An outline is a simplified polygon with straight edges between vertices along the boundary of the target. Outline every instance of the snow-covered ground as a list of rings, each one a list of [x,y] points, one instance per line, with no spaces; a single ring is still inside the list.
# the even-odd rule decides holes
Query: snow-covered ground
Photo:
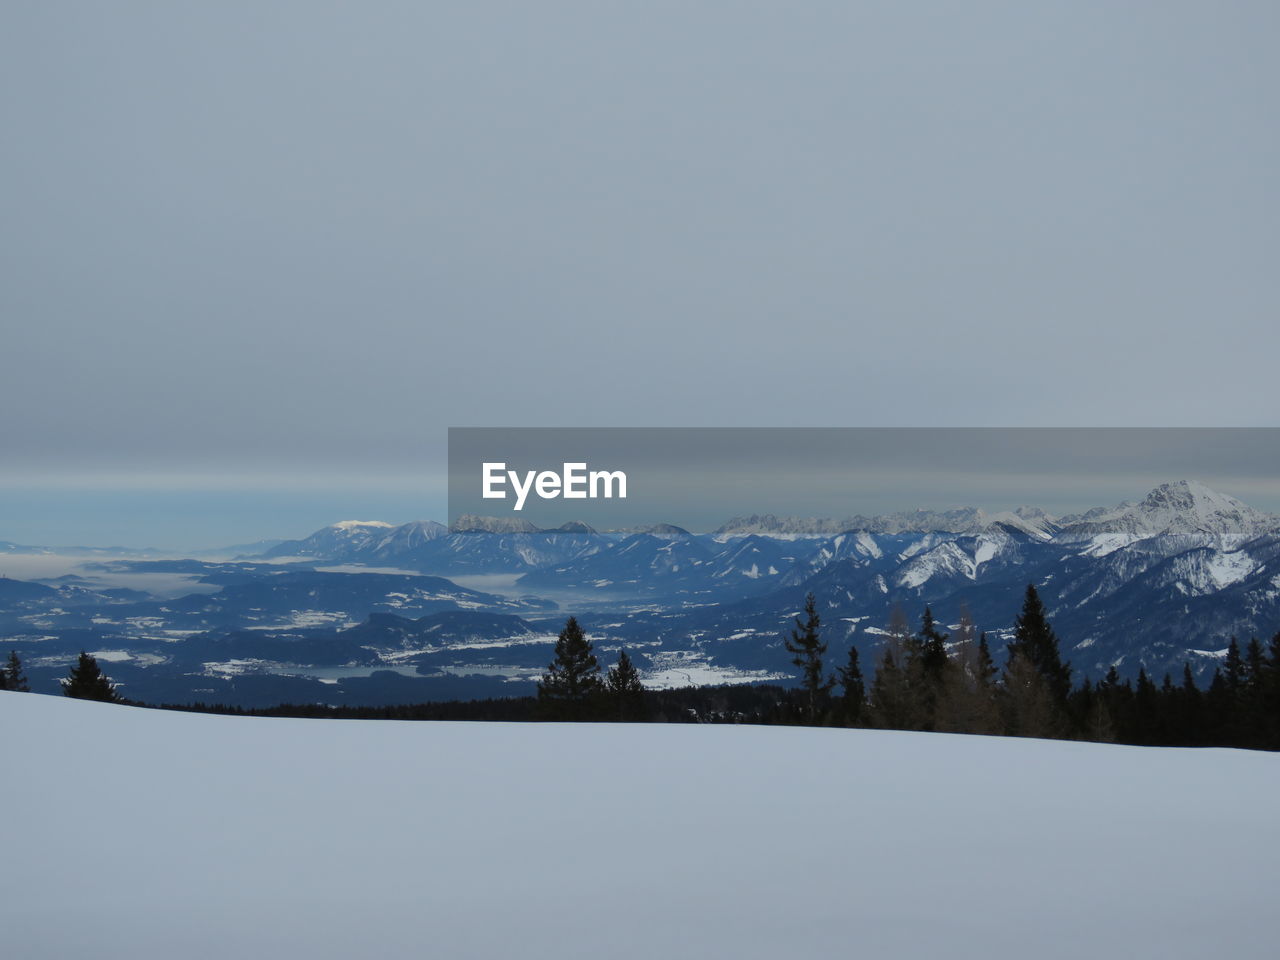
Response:
[[[25,694],[0,693],[0,729],[5,735],[0,912],[4,956],[18,958],[438,957],[675,958],[917,957],[922,958],[1275,957],[1273,903],[1280,834],[1273,801],[1280,793],[1280,756],[1229,750],[1156,749],[909,733],[722,726],[484,724],[250,719],[164,713]]]

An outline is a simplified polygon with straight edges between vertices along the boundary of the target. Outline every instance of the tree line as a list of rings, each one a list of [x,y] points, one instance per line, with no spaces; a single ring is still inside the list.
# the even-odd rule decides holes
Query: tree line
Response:
[[[901,611],[892,618],[870,684],[865,683],[856,646],[850,645],[846,661],[832,674],[825,673],[823,659],[828,649],[820,634],[821,620],[812,594],[785,644],[800,672],[800,697],[789,704],[790,722],[876,728],[1086,740],[1150,745],[1223,746],[1280,749],[1280,632],[1264,647],[1255,637],[1243,649],[1233,636],[1205,691],[1198,687],[1188,663],[1177,680],[1167,673],[1158,684],[1141,666],[1135,683],[1119,677],[1114,665],[1096,685],[1086,676],[1077,686],[1035,586],[1029,584],[1001,665],[997,665],[986,632],[979,632],[964,611],[954,635],[942,632],[929,606],[925,606],[918,629],[913,631]]]
[[[730,696],[727,688],[694,688],[684,691],[646,691],[625,650],[603,679],[590,642],[572,616],[558,638],[555,659],[539,683],[534,718],[564,720],[693,720],[821,725],[1117,742],[1150,745],[1216,745],[1280,750],[1280,632],[1264,648],[1255,637],[1242,649],[1234,636],[1207,689],[1200,690],[1187,663],[1177,681],[1167,673],[1158,685],[1141,667],[1135,682],[1120,679],[1114,665],[1097,685],[1086,677],[1076,686],[1036,587],[1030,583],[999,666],[986,632],[979,632],[965,611],[953,635],[943,631],[927,604],[914,631],[900,610],[892,616],[869,684],[863,674],[858,647],[851,644],[843,661],[829,674],[816,597],[811,593],[783,644],[798,672],[798,686],[745,688]]]
[[[915,630],[900,610],[892,616],[869,681],[864,677],[858,647],[851,644],[841,663],[828,673],[821,617],[812,593],[783,643],[800,680],[794,688],[768,684],[648,690],[625,648],[611,667],[603,672],[592,643],[573,616],[557,637],[554,658],[538,682],[536,696],[381,707],[336,707],[302,703],[262,709],[231,708],[215,705],[167,705],[163,708],[247,715],[368,718],[800,724],[1088,740],[1149,745],[1220,746],[1280,749],[1280,632],[1264,647],[1255,637],[1243,646],[1233,637],[1207,688],[1200,690],[1187,663],[1177,680],[1167,673],[1158,684],[1142,667],[1135,681],[1120,678],[1114,665],[1100,682],[1073,683],[1071,666],[1062,658],[1060,644],[1034,585],[1029,585],[1000,665],[985,632],[979,632],[965,611],[953,633],[944,632],[927,605]],[[67,697],[126,703],[92,656],[83,652],[61,685]],[[28,687],[19,658],[11,651],[7,665],[0,668],[0,689],[24,690]]]
[[[94,657],[82,650],[78,660],[70,669],[68,676],[61,680],[63,694],[67,697],[105,702],[128,703],[119,693],[116,687],[101,669]],[[22,663],[16,652],[11,650],[7,662],[0,669],[0,690],[29,692],[29,686]]]

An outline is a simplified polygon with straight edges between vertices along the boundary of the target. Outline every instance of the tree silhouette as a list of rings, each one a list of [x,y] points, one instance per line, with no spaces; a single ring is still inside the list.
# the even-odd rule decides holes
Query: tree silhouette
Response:
[[[121,698],[110,680],[101,670],[95,658],[81,650],[77,664],[71,668],[69,675],[62,682],[64,695],[73,698],[106,702],[120,702]]]
[[[570,616],[558,637],[555,649],[555,658],[538,684],[538,699],[543,715],[549,719],[568,720],[590,719],[602,691],[598,662],[592,651],[592,645],[583,632],[575,617]]]

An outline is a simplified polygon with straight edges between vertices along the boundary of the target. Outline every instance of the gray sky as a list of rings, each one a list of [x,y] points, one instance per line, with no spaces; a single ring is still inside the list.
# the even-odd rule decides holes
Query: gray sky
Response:
[[[1280,6],[1266,2],[860,3],[320,3],[11,2],[0,10],[0,343],[0,502],[5,490],[288,489],[293,482],[322,486],[354,507],[396,488],[405,518],[441,515],[445,428],[450,425],[1275,425],[1277,191]],[[34,508],[0,504],[0,539]]]

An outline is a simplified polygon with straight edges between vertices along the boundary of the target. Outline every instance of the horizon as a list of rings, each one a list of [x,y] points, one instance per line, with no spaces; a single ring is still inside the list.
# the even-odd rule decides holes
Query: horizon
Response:
[[[708,535],[736,520],[771,517],[781,520],[841,521],[861,517],[871,520],[899,514],[976,510],[987,516],[1013,512],[1024,507],[1041,509],[1053,520],[1099,508],[1113,508],[1128,502],[1137,503],[1158,487],[1182,483],[1197,483],[1217,493],[1233,497],[1257,511],[1280,517],[1280,487],[1272,486],[1270,496],[1265,488],[1255,488],[1253,492],[1262,496],[1242,496],[1215,483],[1184,477],[1157,482],[1136,492],[1107,500],[1095,500],[1084,494],[1065,502],[1065,508],[1056,509],[1033,501],[1000,504],[992,501],[981,503],[953,501],[915,504],[894,509],[870,511],[853,509],[838,513],[788,512],[758,510],[726,515],[716,524],[695,526],[668,519],[639,524],[608,526],[589,525],[601,533],[625,533],[665,523],[685,529],[695,536]],[[206,553],[265,542],[301,540],[317,532],[346,523],[386,524],[390,529],[413,523],[438,523],[448,528],[447,522],[425,514],[413,515],[397,511],[376,517],[368,510],[358,509],[305,527],[299,526],[284,534],[261,527],[248,527],[249,520],[238,520],[243,536],[175,544],[114,539],[64,539],[12,536],[7,528],[0,528],[0,542],[54,551],[71,551],[79,548],[106,551],[115,550],[169,554]],[[298,495],[224,490],[219,495],[243,502],[244,509],[237,517],[276,516],[283,498],[297,508]],[[195,490],[169,491],[116,491],[135,506],[154,505],[156,497],[166,501],[166,494],[175,499],[170,509],[194,499],[208,509],[211,492]],[[171,529],[173,525],[162,515],[151,515],[154,530]],[[299,508],[309,516],[324,506],[309,501]],[[78,513],[86,506],[86,498],[79,491],[73,493]],[[484,519],[523,519],[516,515],[474,515]],[[215,520],[219,529],[228,529],[229,518],[224,515]],[[560,525],[544,526],[534,523],[541,530],[550,530]],[[105,509],[97,515],[120,516]]]

